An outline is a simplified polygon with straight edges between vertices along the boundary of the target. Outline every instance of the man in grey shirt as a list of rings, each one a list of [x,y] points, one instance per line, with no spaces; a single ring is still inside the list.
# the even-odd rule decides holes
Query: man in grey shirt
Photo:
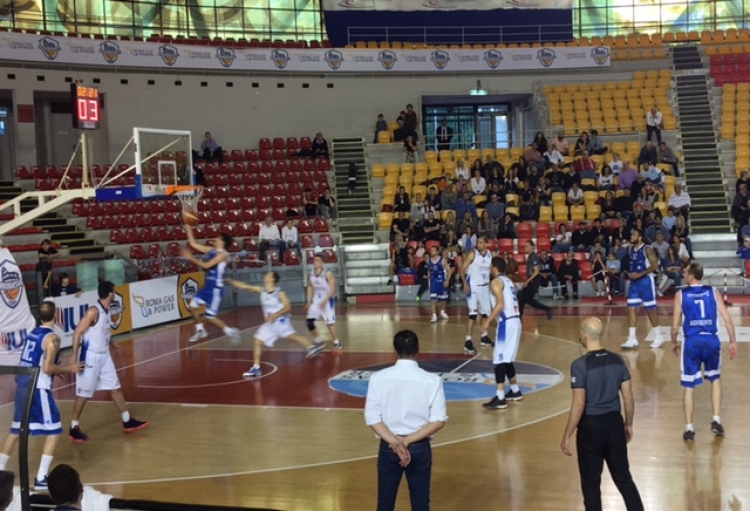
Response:
[[[570,440],[573,433],[577,429],[577,448],[579,472],[586,511],[602,511],[600,482],[604,460],[606,462],[613,480],[624,500],[628,511],[644,511],[643,503],[630,473],[627,452],[627,444],[633,436],[634,401],[630,374],[621,356],[601,348],[602,323],[598,318],[590,317],[581,323],[580,342],[587,349],[587,354],[575,360],[571,367],[571,386],[573,390],[573,400],[568,421],[561,444],[561,451],[571,457]],[[624,422],[621,411],[620,394],[622,398],[625,415]]]
[[[666,258],[668,252],[669,244],[665,240],[663,232],[661,230],[656,232],[656,239],[651,245],[651,246],[659,256],[660,260]]]

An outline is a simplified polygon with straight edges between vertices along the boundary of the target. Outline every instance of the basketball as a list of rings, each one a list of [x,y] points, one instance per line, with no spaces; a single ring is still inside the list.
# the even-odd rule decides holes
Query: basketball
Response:
[[[184,224],[192,226],[194,226],[198,225],[199,221],[198,217],[195,213],[191,211],[187,211],[183,210],[182,215],[183,220]]]

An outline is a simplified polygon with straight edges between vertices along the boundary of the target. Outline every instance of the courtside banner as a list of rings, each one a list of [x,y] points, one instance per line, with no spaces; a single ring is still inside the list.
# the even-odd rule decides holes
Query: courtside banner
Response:
[[[189,317],[190,313],[187,305],[203,283],[203,272],[198,272],[171,276],[151,280],[135,282],[130,284],[130,303],[132,310],[132,323],[134,329],[152,326]]]
[[[96,290],[82,293],[79,298],[72,294],[53,298],[57,309],[55,331],[61,339],[61,347],[65,348],[73,346],[73,333],[88,309],[96,304],[98,297]],[[114,335],[132,331],[131,310],[129,295],[129,284],[115,286],[115,297],[109,308],[111,334]]]
[[[90,66],[191,69],[297,73],[465,73],[610,67],[610,47],[554,47],[519,49],[443,50],[314,49],[254,48],[233,48],[86,39],[7,33],[0,33],[0,60],[42,62]]]
[[[489,11],[499,9],[572,9],[573,5],[572,0],[320,0],[324,11],[349,11],[353,10],[370,11],[381,11],[406,12],[420,11],[424,12],[445,11]]]

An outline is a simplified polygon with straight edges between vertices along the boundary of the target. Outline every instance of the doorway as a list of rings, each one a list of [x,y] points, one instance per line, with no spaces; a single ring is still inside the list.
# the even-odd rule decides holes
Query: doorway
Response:
[[[13,179],[13,171],[16,167],[15,160],[15,128],[13,116],[13,104],[11,91],[0,91],[0,179]]]

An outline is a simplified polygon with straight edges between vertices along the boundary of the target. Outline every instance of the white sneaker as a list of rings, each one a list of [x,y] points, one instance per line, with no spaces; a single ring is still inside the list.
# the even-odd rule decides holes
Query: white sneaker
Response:
[[[558,293],[554,293],[553,296],[553,300],[559,300],[560,298],[560,297]]]
[[[449,315],[444,311],[441,311],[440,315],[441,319],[447,320],[449,319]]]
[[[233,328],[231,332],[228,335],[231,344],[235,346],[239,345],[241,341],[241,334],[239,329],[235,328]]]
[[[430,321],[430,323],[436,323],[438,321],[437,316],[436,314],[432,314]]]
[[[652,343],[650,348],[655,349],[661,348],[666,341],[663,337],[658,337],[660,338],[656,338]]]
[[[196,332],[190,337],[188,341],[192,343],[200,340],[208,336],[207,332],[204,330],[196,330]]]
[[[661,290],[657,290],[657,296],[659,297],[663,297],[664,295],[662,291]]]
[[[628,339],[625,343],[621,344],[621,348],[624,349],[629,349],[636,348],[640,345],[639,344],[638,340],[634,338],[630,338],[632,339]]]

